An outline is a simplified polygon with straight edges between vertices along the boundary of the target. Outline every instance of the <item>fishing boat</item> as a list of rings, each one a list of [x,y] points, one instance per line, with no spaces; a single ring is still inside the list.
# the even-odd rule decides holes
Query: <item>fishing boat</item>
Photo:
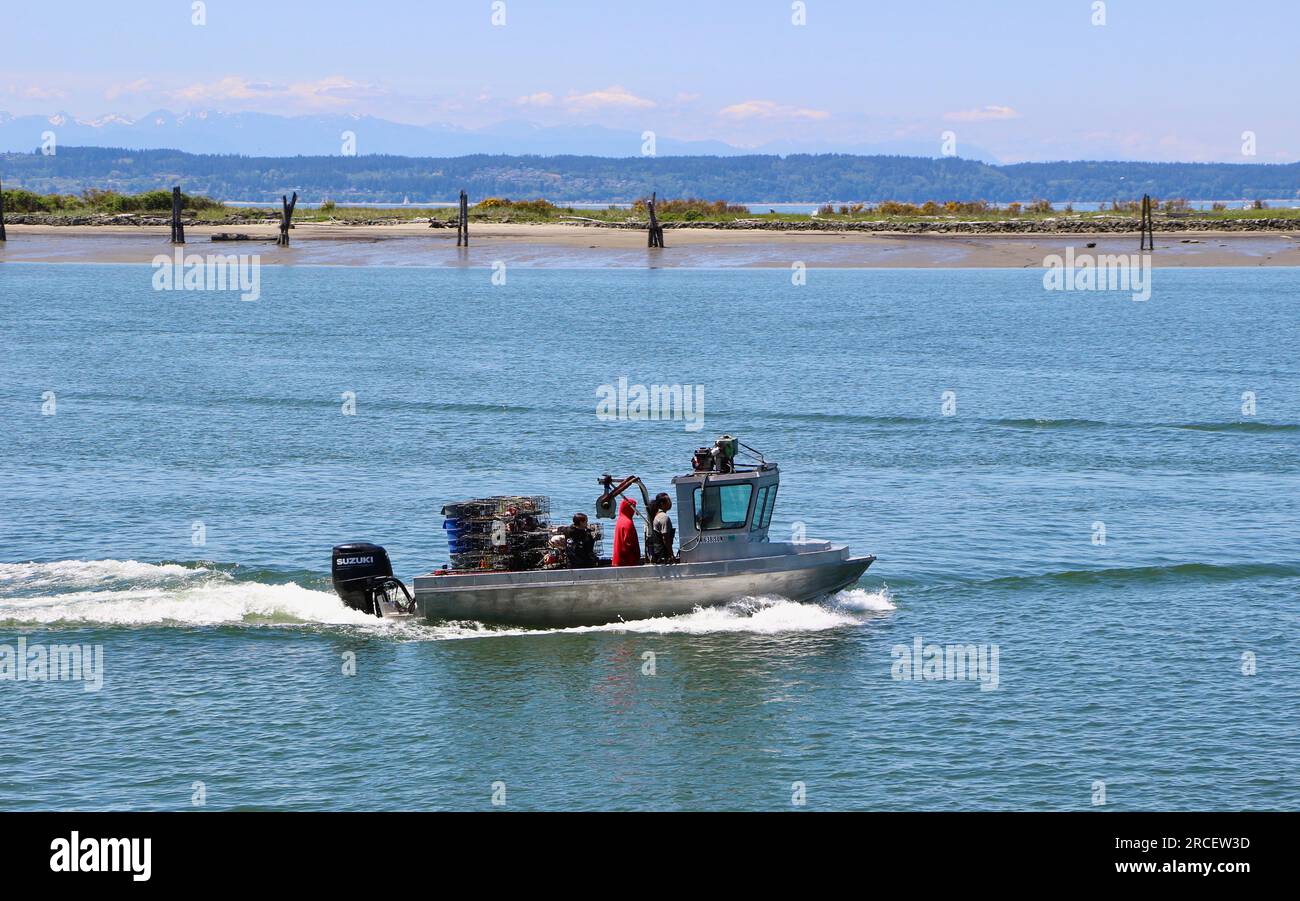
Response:
[[[773,541],[769,532],[780,484],[780,467],[730,435],[694,452],[691,472],[672,478],[676,508],[680,513],[680,546],[671,563],[614,566],[604,557],[593,566],[577,568],[558,563],[549,543],[530,544],[523,538],[546,530],[528,527],[512,551],[511,531],[521,516],[536,525],[542,499],[488,499],[506,508],[482,518],[492,528],[477,532],[459,516],[449,519],[453,563],[415,578],[412,591],[395,577],[387,553],[381,546],[362,542],[335,546],[332,569],[334,588],[347,606],[377,615],[415,616],[434,621],[468,621],[530,627],[580,626],[674,615],[753,596],[778,596],[796,601],[815,600],[854,585],[876,557],[852,555],[847,547],[824,541]],[[598,518],[614,518],[617,500],[636,487],[647,511],[652,506],[646,486],[635,474],[617,481],[607,473],[598,480],[603,490],[594,507]],[[493,545],[491,552],[474,556],[472,538],[483,533]],[[481,501],[443,508],[458,514]]]

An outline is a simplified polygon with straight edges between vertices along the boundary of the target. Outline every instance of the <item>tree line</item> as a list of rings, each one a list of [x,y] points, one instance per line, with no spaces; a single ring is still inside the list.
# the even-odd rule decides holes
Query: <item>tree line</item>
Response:
[[[294,190],[308,200],[331,199],[340,202],[452,201],[463,188],[473,197],[508,196],[516,199],[632,203],[654,191],[666,197],[705,197],[747,202],[897,201],[914,203],[955,198],[1003,203],[1041,198],[1054,203],[1129,200],[1145,195],[1210,200],[1300,198],[1300,164],[1229,163],[1058,162],[993,165],[965,159],[833,154],[793,155],[631,157],[475,155],[449,158],[421,158],[379,155],[268,157],[195,154],[166,150],[60,147],[57,154],[13,153],[0,155],[0,177],[6,186],[46,194],[80,194],[90,190],[138,193],[180,186],[188,193],[226,200],[271,201]]]

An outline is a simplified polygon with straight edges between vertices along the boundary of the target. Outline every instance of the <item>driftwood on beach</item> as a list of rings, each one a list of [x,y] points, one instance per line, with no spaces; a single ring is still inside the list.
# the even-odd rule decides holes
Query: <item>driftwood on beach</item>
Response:
[[[280,234],[275,243],[279,246],[290,246],[289,231],[292,227],[292,217],[299,195],[294,191],[291,200],[286,196],[282,195],[283,210],[280,225]]]
[[[657,218],[655,209],[656,203],[656,192],[652,192],[652,195],[647,204],[648,214],[648,246],[652,248],[664,248],[663,228],[659,223]]]
[[[171,243],[184,245],[185,241],[182,217],[183,200],[179,186],[174,186],[172,193],[171,232]]]
[[[1154,252],[1154,226],[1152,212],[1152,202],[1149,195],[1145,194],[1142,199],[1140,234],[1140,252],[1149,250]]]
[[[457,246],[469,247],[469,234],[468,201],[467,193],[462,189],[459,196],[459,207],[457,223]]]

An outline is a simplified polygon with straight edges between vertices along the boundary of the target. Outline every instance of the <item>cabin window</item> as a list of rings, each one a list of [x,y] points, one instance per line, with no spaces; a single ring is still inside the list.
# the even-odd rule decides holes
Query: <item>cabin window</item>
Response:
[[[765,502],[770,490],[769,486],[763,486],[758,489],[754,507],[755,513],[752,520],[751,531],[758,531],[765,525],[760,521]]]
[[[700,488],[695,489],[694,496],[696,516],[702,529],[721,529],[738,528],[746,526],[753,487],[750,483],[717,486],[711,485],[702,491]]]
[[[767,491],[761,510],[757,504],[755,508],[755,521],[759,523],[759,527],[765,529],[769,526],[774,509],[774,504],[778,486],[774,485],[765,491]]]

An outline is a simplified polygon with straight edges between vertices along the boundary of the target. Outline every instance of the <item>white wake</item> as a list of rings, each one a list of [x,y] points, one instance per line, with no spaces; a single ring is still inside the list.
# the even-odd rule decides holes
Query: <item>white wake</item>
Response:
[[[15,588],[31,588],[57,586],[68,588],[90,588],[118,582],[139,583],[158,583],[189,579],[209,575],[213,571],[201,565],[189,566],[178,564],[152,564],[129,560],[67,560],[44,563],[0,563],[0,594]]]
[[[676,634],[699,635],[728,632],[770,635],[797,632],[814,632],[861,625],[864,621],[862,613],[882,613],[896,609],[886,590],[847,589],[820,604],[796,602],[777,597],[761,597],[747,598],[716,607],[697,608],[690,613],[599,625],[551,629],[491,629],[480,624],[467,624],[444,627],[455,631],[439,636],[443,638],[464,638],[490,636],[572,634],[607,632],[642,634]]]
[[[799,632],[814,632],[860,625],[870,615],[896,609],[886,590],[848,589],[821,603],[799,603],[776,597],[752,597],[717,607],[699,608],[686,614],[595,626],[554,629],[502,629],[475,623],[425,624],[409,620],[377,619],[346,607],[332,592],[309,589],[294,583],[272,584],[236,579],[228,573],[202,564],[153,564],[127,560],[68,560],[45,563],[0,564],[0,623],[29,625],[96,624],[123,626],[174,625],[181,626],[314,624],[382,630],[404,639],[437,640],[601,632],[699,635],[731,632],[769,635]]]
[[[200,564],[153,564],[127,560],[67,560],[44,563],[0,564],[0,622],[27,624],[86,623],[117,625],[209,625],[251,623],[311,623],[373,625],[377,620],[343,606],[335,594],[306,588],[293,583],[273,584],[236,580],[231,575]]]

